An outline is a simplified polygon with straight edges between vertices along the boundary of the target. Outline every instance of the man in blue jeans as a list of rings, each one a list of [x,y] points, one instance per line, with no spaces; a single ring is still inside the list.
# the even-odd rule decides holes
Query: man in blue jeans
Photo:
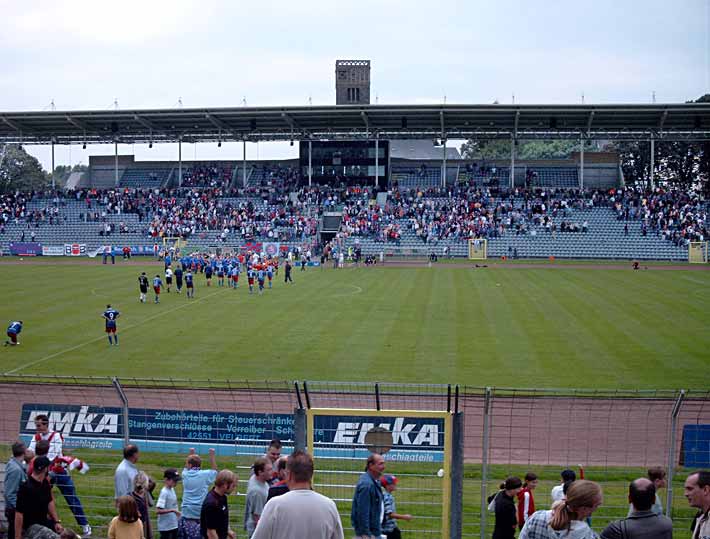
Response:
[[[34,418],[36,429],[36,433],[30,442],[29,449],[36,453],[37,443],[43,440],[49,442],[49,449],[47,455],[51,463],[50,470],[50,477],[64,497],[77,522],[82,528],[83,537],[91,537],[92,531],[80,500],[77,495],[75,486],[67,468],[64,464],[65,460],[63,454],[63,437],[61,433],[56,431],[49,431],[49,417],[45,414],[39,414]]]
[[[374,538],[379,539],[382,534],[382,522],[384,514],[384,498],[380,484],[380,480],[385,468],[384,458],[379,453],[373,453],[367,458],[366,471],[360,477],[356,486],[352,504],[351,521],[357,538],[366,539]]]

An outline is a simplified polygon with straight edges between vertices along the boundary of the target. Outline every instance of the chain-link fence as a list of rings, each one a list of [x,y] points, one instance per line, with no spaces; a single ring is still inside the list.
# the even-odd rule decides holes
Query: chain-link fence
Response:
[[[274,437],[284,442],[284,454],[306,443],[305,422],[299,422],[295,410],[328,410],[328,422],[311,424],[316,463],[315,488],[336,499],[345,528],[350,527],[350,503],[355,483],[363,469],[369,436],[374,427],[390,431],[393,438],[385,447],[386,471],[401,478],[395,495],[399,513],[411,513],[413,520],[399,523],[407,537],[440,537],[440,530],[450,529],[452,537],[490,537],[494,520],[485,500],[506,476],[536,473],[539,481],[534,497],[537,509],[550,508],[550,489],[560,483],[560,471],[568,468],[602,485],[605,503],[592,517],[592,526],[598,530],[628,513],[627,490],[629,481],[646,474],[647,467],[660,466],[668,472],[668,488],[660,492],[666,513],[673,518],[676,537],[689,537],[693,512],[682,495],[683,482],[689,470],[705,466],[710,458],[710,391],[624,391],[484,388],[416,384],[268,381],[264,382],[0,376],[0,441],[7,447],[20,436],[29,443],[35,430],[34,417],[43,412],[50,416],[50,427],[65,434],[65,451],[83,459],[91,468],[87,474],[72,472],[81,504],[99,535],[114,515],[113,476],[128,440],[142,449],[138,466],[158,481],[166,467],[181,468],[191,447],[205,458],[210,447],[216,449],[218,468],[237,468],[240,479],[236,497],[232,499],[231,518],[239,537],[246,537],[241,524],[250,465]],[[450,414],[454,421],[439,422],[426,412]],[[58,500],[65,524],[71,520],[65,500]]]

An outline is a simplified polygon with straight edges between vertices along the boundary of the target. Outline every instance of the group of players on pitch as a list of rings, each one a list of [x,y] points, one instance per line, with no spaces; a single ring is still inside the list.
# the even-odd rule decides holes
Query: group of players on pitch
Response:
[[[187,298],[194,298],[195,291],[195,274],[200,273],[204,274],[207,287],[212,286],[212,279],[216,277],[218,287],[224,287],[226,282],[227,286],[236,290],[239,286],[239,278],[244,268],[246,270],[249,293],[254,294],[255,282],[261,295],[266,285],[271,290],[274,276],[278,273],[279,265],[278,258],[249,252],[245,255],[206,257],[201,255],[187,256],[181,258],[173,271],[172,266],[173,260],[170,254],[165,256],[165,284],[160,274],[156,274],[152,281],[154,296],[154,303],[159,303],[163,288],[169,294],[174,283],[176,293],[181,294],[184,285]],[[117,322],[120,312],[108,304],[102,315],[105,321],[105,331],[110,345],[118,345]],[[138,278],[140,295],[138,300],[146,304],[150,281],[144,271]],[[288,259],[285,264],[285,283],[293,282],[291,276],[292,266]]]

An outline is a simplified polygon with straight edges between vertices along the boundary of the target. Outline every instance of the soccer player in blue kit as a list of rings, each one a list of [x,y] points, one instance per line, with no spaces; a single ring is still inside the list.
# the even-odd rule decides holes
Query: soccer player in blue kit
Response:
[[[274,270],[273,265],[272,263],[268,263],[266,270],[266,272],[268,280],[268,286],[270,290],[272,287],[272,281],[274,274]]]
[[[264,285],[265,279],[265,270],[264,270],[262,265],[259,265],[257,272],[257,277],[259,292],[260,295],[263,294]]]
[[[247,276],[249,289],[249,293],[252,294],[253,293],[253,289],[255,273],[254,269],[250,266],[249,266],[247,270]]]
[[[193,275],[190,269],[188,269],[186,274],[185,275],[185,281],[187,293],[187,297],[190,298],[194,298],[194,288]]]
[[[174,272],[175,277],[176,281],[176,293],[180,294],[182,289],[183,283],[183,270],[181,266],[177,266]]]
[[[219,264],[216,269],[218,281],[218,286],[223,288],[224,284],[224,280],[225,272],[224,268],[222,264]]]
[[[23,321],[11,321],[7,329],[7,335],[9,339],[4,342],[5,346],[12,345],[16,345],[20,344],[17,337],[22,330],[23,325]]]
[[[109,344],[118,346],[118,340],[116,319],[121,315],[117,310],[112,308],[110,304],[107,304],[102,316],[105,320],[105,332],[107,333],[108,337]]]
[[[213,269],[212,265],[208,264],[204,267],[204,272],[207,286],[210,287],[211,285],[211,281],[213,274]]]
[[[155,278],[153,280],[153,285],[155,296],[155,304],[159,303],[159,297],[161,289],[162,283],[162,279],[161,281],[160,275],[156,274]]]

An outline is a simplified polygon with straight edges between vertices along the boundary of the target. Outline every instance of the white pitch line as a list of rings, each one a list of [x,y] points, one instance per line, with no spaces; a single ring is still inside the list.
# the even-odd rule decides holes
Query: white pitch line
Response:
[[[687,275],[683,275],[682,277],[683,279],[703,286],[707,285],[707,282],[696,279]]]
[[[93,289],[91,289],[91,294],[97,297],[104,297],[109,298],[111,297],[103,294],[99,294],[97,293],[95,288]]]
[[[356,285],[349,284],[345,286],[347,286],[351,287],[355,289],[353,292],[341,294],[337,294],[330,296],[333,297],[346,297],[353,296],[359,294],[363,292],[362,288]]]
[[[60,351],[44,357],[6,372],[3,374],[14,374],[20,371],[44,362],[64,354],[105,339],[105,336],[101,336]],[[215,292],[206,296],[202,296],[193,301],[175,307],[148,317],[140,322],[129,326],[124,327],[121,331],[126,331],[141,325],[148,321],[164,316],[178,310],[192,305],[219,293],[220,292]]]

